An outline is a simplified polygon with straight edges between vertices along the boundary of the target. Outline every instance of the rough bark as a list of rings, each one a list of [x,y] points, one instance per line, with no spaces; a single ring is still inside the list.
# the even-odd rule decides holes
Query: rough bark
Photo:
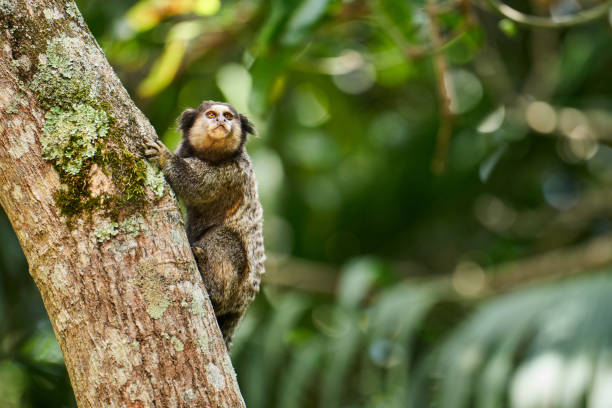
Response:
[[[62,351],[79,407],[244,407],[234,373],[205,290],[191,254],[178,205],[161,176],[142,159],[142,140],[157,137],[151,125],[134,105],[90,33],[72,0],[0,0],[0,201],[13,226],[29,264],[29,270],[40,291]]]

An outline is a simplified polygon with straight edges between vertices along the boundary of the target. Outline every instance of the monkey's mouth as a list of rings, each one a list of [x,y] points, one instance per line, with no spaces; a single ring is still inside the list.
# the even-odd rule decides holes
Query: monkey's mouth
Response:
[[[226,136],[229,132],[229,128],[228,130],[223,124],[219,124],[219,125],[213,128],[211,132],[211,136],[215,138],[222,138]]]

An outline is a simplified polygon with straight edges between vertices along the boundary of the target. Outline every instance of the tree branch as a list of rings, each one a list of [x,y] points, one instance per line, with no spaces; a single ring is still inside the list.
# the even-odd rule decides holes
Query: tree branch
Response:
[[[441,285],[448,288],[450,294],[457,295],[462,299],[476,300],[519,289],[531,285],[546,283],[558,279],[583,274],[592,274],[602,268],[612,266],[612,234],[607,234],[593,239],[581,245],[556,249],[523,259],[490,267],[481,272],[482,282],[479,289],[468,295],[459,292],[454,288],[452,275],[434,277],[414,265],[404,266],[397,264],[396,269],[404,272],[409,271],[409,277],[405,280],[422,283],[426,282],[436,285]],[[265,283],[330,294],[336,293],[340,270],[327,265],[314,263],[296,259],[277,259],[271,256],[265,268],[271,272],[265,276]],[[304,275],[311,278],[304,279]]]
[[[564,16],[555,17],[554,19],[550,17],[536,16],[523,13],[498,0],[486,0],[486,3],[501,15],[517,23],[528,26],[542,28],[561,28],[584,24],[603,17],[607,16],[612,6],[612,1],[608,0],[601,4],[575,14]]]
[[[140,146],[145,138],[156,138],[154,129],[130,99],[91,35],[72,0],[40,0],[36,3],[5,0],[0,7],[0,191],[0,201],[12,224],[29,264],[29,270],[39,289],[60,345],[79,407],[112,407],[245,406],[243,401],[205,289],[191,253],[177,204],[159,173],[142,159]]]

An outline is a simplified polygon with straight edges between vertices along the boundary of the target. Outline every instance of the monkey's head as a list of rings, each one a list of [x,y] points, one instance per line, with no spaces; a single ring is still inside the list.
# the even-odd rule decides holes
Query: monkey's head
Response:
[[[205,101],[196,109],[188,109],[183,112],[179,120],[179,126],[183,134],[184,143],[189,153],[208,161],[217,162],[230,159],[241,151],[246,140],[247,134],[254,134],[253,126],[246,116],[238,113],[230,104],[212,101]]]

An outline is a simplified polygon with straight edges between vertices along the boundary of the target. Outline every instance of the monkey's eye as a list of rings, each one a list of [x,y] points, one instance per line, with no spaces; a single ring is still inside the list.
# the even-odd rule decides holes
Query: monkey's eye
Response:
[[[216,113],[212,111],[208,111],[210,112],[207,112],[206,116],[209,118],[213,118],[216,117]]]
[[[225,118],[229,120],[230,120],[234,117],[233,116],[230,112],[225,112],[224,115]]]

